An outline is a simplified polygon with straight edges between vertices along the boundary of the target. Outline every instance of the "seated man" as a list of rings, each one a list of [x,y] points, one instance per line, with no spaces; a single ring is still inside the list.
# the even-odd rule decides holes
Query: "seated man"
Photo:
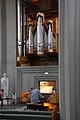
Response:
[[[31,103],[38,104],[36,103],[40,103],[40,99],[43,99],[45,97],[43,96],[42,96],[39,89],[37,88],[33,90],[32,89],[31,96]]]

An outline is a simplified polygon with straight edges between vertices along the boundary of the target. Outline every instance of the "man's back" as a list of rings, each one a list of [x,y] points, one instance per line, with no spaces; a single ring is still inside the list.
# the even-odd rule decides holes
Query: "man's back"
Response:
[[[43,97],[40,92],[39,89],[34,89],[33,91],[32,89],[31,96],[31,103],[35,103],[36,104],[40,102],[40,98],[44,98]]]

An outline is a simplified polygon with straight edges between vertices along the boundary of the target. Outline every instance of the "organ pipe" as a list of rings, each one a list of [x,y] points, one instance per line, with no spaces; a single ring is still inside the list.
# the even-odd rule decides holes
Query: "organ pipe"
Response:
[[[44,54],[44,47],[43,34],[43,20],[44,14],[42,13],[38,13],[37,16],[37,54]]]
[[[22,5],[22,56],[26,56],[26,47],[25,34],[25,8],[23,4]]]
[[[48,25],[48,50],[49,52],[53,52],[53,38],[52,25],[53,25],[51,20],[49,20]]]
[[[29,39],[28,46],[29,50],[28,51],[29,53],[33,53],[33,24],[31,22],[29,25]]]
[[[21,19],[20,10],[20,0],[17,1],[17,6],[18,18],[18,55],[21,56],[21,48],[22,50],[21,43],[21,21],[20,17]]]

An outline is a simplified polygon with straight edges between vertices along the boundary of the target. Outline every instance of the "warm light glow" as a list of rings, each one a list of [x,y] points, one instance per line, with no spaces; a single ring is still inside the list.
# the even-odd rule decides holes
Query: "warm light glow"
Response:
[[[52,90],[53,86],[44,86],[46,87],[41,87],[40,92],[43,93],[52,93]]]
[[[56,88],[55,89],[56,86],[56,82],[52,82],[51,80],[51,82],[45,81],[40,81],[40,92],[43,93],[52,93],[52,90],[53,86],[55,90]]]
[[[54,105],[55,104],[48,103],[44,103],[43,106],[48,106],[50,108],[48,109],[53,109]]]

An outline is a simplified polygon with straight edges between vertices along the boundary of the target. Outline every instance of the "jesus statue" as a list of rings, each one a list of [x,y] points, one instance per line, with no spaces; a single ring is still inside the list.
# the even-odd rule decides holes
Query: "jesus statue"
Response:
[[[4,97],[3,95],[4,98],[8,97],[8,90],[9,84],[9,80],[6,75],[6,73],[4,73],[2,78],[1,79],[1,89],[5,90],[4,91]]]

